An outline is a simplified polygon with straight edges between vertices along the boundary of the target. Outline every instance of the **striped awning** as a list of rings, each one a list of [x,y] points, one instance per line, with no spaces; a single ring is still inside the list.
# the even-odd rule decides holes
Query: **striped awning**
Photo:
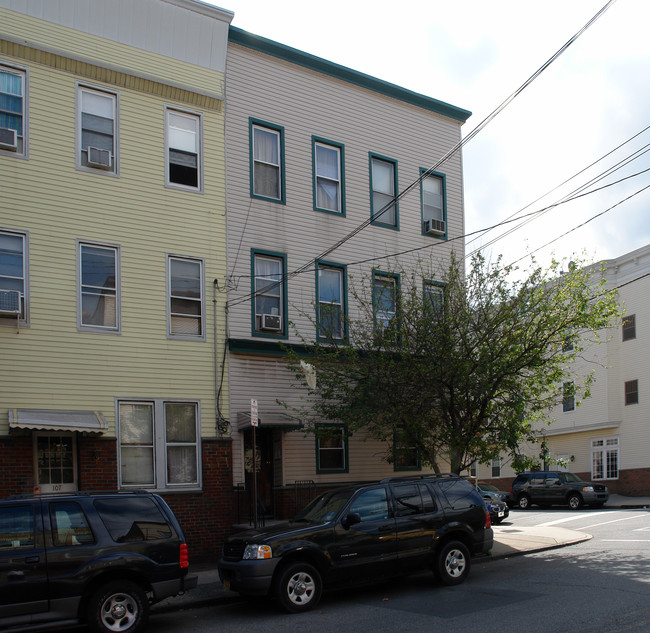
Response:
[[[108,425],[101,411],[59,410],[33,409],[15,409],[9,409],[9,427],[15,429],[21,429],[51,431],[75,431],[101,434],[108,430]]]

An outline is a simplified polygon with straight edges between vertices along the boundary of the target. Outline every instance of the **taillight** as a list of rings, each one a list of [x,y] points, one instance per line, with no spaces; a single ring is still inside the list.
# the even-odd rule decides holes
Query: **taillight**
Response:
[[[181,543],[180,546],[179,559],[179,563],[181,568],[189,568],[189,558],[188,547],[186,543]]]
[[[485,518],[486,516],[485,523],[485,527],[486,529],[491,527],[491,520],[490,515],[488,510],[486,508],[485,513]]]

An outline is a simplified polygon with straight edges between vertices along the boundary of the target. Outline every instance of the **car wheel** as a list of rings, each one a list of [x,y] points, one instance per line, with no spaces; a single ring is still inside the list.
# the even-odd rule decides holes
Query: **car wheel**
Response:
[[[282,606],[286,611],[294,613],[307,611],[313,608],[319,603],[322,592],[322,582],[320,574],[315,567],[306,563],[293,563],[281,571],[277,583],[276,594]]]
[[[569,496],[567,500],[570,509],[574,510],[578,510],[582,508],[583,504],[583,498],[579,495],[574,493]]]
[[[99,588],[90,598],[87,610],[87,623],[90,629],[96,633],[135,633],[143,628],[148,618],[149,607],[147,597],[140,586],[130,581],[125,580],[109,582]]]
[[[446,585],[457,585],[462,583],[466,578],[470,569],[470,556],[467,548],[461,541],[451,541],[442,546],[438,554],[435,565],[435,574],[439,581]]]
[[[519,497],[518,504],[520,509],[525,510],[529,509],[531,505],[531,501],[529,496],[527,494],[523,494]]]

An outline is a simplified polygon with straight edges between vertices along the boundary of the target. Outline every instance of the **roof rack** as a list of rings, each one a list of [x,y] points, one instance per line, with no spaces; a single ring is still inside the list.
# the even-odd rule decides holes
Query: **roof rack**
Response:
[[[454,473],[429,473],[431,474],[412,475],[408,476],[390,477],[382,479],[379,483],[386,483],[404,481],[416,481],[430,479],[460,479],[461,477]]]

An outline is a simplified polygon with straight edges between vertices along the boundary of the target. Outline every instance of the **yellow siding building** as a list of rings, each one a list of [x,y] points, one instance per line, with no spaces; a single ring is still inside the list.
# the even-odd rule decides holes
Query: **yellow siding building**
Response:
[[[220,420],[228,418],[228,398],[218,392],[227,381],[224,350],[225,260],[224,77],[229,24],[233,13],[188,0],[41,0],[28,3],[0,0],[0,465],[0,494],[118,488],[147,488],[162,491],[177,512],[195,551],[213,547],[207,524],[228,526],[230,519],[219,511],[230,494],[230,453],[230,441],[220,437]]]

